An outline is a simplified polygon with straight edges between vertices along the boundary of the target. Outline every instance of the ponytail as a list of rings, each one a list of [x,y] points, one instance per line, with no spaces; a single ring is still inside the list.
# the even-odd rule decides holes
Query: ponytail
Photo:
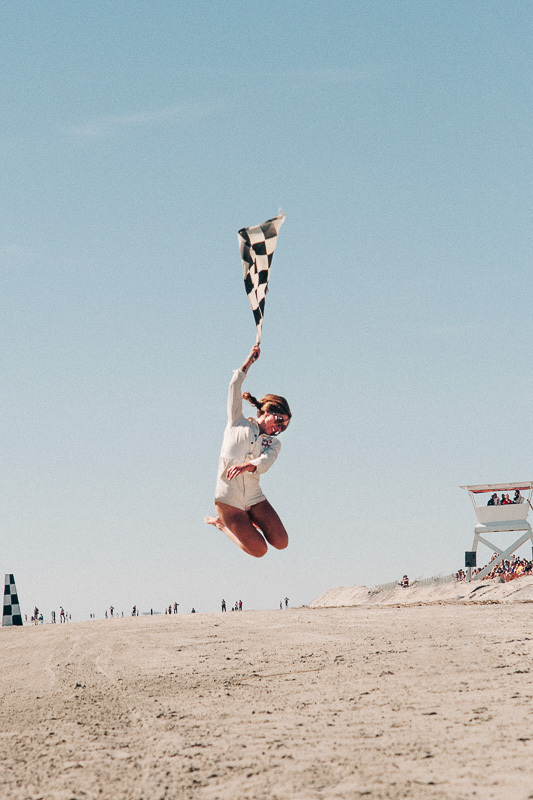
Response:
[[[287,416],[291,419],[292,415],[288,402],[284,397],[273,394],[268,394],[259,400],[248,392],[244,392],[241,396],[254,406],[258,410],[259,414],[263,412],[276,413]]]
[[[250,403],[255,406],[258,411],[262,411],[262,401],[260,401],[248,392],[244,392],[242,395],[243,399],[247,400]]]

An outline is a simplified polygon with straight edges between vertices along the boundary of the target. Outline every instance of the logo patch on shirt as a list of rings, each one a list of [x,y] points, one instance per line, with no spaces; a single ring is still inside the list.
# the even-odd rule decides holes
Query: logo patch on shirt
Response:
[[[265,449],[271,446],[273,442],[273,438],[271,437],[263,436],[262,441],[262,448]]]

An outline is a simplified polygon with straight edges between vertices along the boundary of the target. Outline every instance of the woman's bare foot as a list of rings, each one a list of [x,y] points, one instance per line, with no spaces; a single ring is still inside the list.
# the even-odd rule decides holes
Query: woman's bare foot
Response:
[[[216,527],[220,530],[227,534],[228,534],[228,530],[220,519],[219,517],[211,516],[206,516],[205,519],[206,524],[212,525]]]
[[[205,519],[206,524],[212,525],[216,527],[227,535],[229,534],[231,538],[231,534],[227,527],[225,527],[222,521],[219,517],[211,516],[206,516]],[[259,527],[255,522],[251,522],[260,533],[261,531]]]

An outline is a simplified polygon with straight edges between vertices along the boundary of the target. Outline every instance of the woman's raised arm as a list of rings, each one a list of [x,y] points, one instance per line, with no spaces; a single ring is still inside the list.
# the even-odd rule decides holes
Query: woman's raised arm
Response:
[[[259,357],[260,351],[257,345],[252,348],[248,357],[241,367],[234,372],[229,386],[227,402],[227,406],[228,424],[233,425],[244,418],[242,411],[242,384],[247,371],[253,362]]]
[[[260,354],[260,349],[259,345],[254,345],[251,350],[246,360],[243,364],[240,369],[245,373],[246,373],[251,365],[259,358]]]

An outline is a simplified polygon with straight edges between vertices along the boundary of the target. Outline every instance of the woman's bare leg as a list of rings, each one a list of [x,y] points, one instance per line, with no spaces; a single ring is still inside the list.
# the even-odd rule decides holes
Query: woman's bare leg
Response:
[[[250,555],[256,557],[260,557],[264,556],[268,549],[265,540],[252,521],[248,512],[236,508],[227,504],[217,502],[215,504],[218,514],[218,520],[222,525],[217,524],[217,520],[208,524],[214,524],[221,530],[236,544],[245,552]]]
[[[288,535],[277,513],[268,501],[269,500],[265,500],[250,507],[247,512],[251,522],[259,527],[268,543],[277,549],[283,549],[287,547],[288,543]]]

